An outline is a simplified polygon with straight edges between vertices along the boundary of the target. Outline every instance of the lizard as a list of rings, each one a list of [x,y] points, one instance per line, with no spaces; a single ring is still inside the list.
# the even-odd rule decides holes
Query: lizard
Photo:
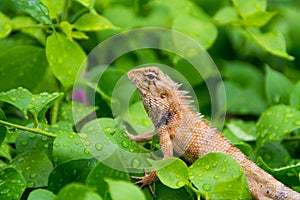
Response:
[[[139,68],[130,70],[127,74],[129,79],[137,89],[142,100],[145,109],[155,128],[154,131],[138,135],[128,134],[131,140],[139,142],[143,142],[152,140],[152,136],[157,133],[161,150],[163,154],[163,160],[173,156],[174,151],[180,155],[187,162],[192,163],[199,158],[211,152],[222,152],[227,154],[234,158],[242,168],[245,173],[251,195],[253,199],[266,200],[274,199],[279,200],[293,200],[300,199],[300,194],[281,183],[272,176],[259,167],[222,135],[220,131],[213,127],[208,120],[204,119],[202,115],[196,111],[189,96],[186,95],[187,91],[179,89],[181,85],[175,82],[159,68],[154,66]],[[141,187],[148,186],[154,195],[151,185],[157,177],[156,171],[153,170],[149,173],[142,177],[132,177],[141,179],[135,183],[141,184]]]

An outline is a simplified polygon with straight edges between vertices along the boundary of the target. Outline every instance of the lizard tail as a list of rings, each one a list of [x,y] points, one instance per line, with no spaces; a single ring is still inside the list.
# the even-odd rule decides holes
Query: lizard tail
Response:
[[[300,194],[293,190],[285,186],[285,185],[278,181],[272,176],[259,167],[253,162],[247,158],[246,158],[240,163],[244,171],[247,178],[249,188],[253,198],[255,199],[262,200],[295,200],[299,199],[300,200]]]

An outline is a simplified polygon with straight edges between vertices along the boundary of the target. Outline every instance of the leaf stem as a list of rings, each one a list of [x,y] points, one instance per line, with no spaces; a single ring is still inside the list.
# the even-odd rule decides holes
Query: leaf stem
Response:
[[[13,127],[18,129],[31,132],[51,137],[56,137],[56,135],[52,133],[42,130],[38,128],[31,128],[16,124],[11,123],[6,121],[0,120],[0,124],[7,126]]]

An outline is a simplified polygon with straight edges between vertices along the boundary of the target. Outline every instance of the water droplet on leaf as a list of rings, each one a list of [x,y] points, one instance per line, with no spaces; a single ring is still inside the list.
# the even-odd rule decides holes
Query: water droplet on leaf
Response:
[[[201,187],[206,191],[212,190],[211,189],[211,185],[209,184],[205,184]]]

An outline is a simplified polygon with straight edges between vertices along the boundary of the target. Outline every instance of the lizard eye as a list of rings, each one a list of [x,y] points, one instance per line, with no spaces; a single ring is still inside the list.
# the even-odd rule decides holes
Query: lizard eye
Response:
[[[162,93],[161,95],[160,93],[160,98],[162,98],[162,99],[166,98],[166,94]]]
[[[147,73],[145,73],[144,76],[145,76],[150,80],[152,80],[156,78],[156,74],[155,74],[151,72]]]

